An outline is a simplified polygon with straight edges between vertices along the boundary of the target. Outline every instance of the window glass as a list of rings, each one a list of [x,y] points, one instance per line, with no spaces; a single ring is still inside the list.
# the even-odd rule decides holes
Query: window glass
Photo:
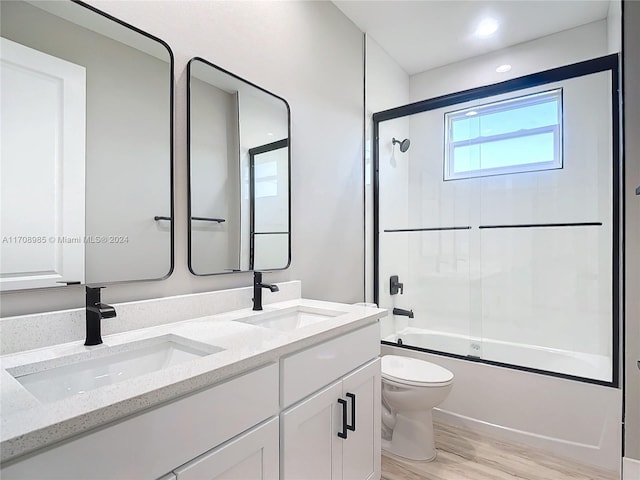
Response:
[[[550,91],[470,108],[446,114],[445,180],[558,168],[562,168],[562,129],[562,94],[561,89]]]

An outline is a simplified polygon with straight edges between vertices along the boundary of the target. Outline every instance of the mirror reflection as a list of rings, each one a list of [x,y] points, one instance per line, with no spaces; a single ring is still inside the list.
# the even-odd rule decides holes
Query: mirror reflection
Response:
[[[13,1],[0,3],[1,23],[2,104],[1,223],[2,238],[0,280],[1,290],[16,290],[77,284],[100,284],[124,281],[156,279],[167,276],[172,268],[172,239],[171,162],[172,56],[166,44],[83,4],[67,1]],[[155,216],[166,216],[169,220],[156,220]]]
[[[189,261],[191,272],[199,276],[236,271],[284,269],[288,267],[290,256],[290,187],[289,108],[286,101],[199,58],[194,58],[189,63],[188,74],[190,201]]]

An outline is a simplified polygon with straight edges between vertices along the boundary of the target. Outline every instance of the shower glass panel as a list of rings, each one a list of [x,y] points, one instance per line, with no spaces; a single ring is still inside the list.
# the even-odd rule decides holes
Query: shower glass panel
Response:
[[[403,115],[403,107],[374,115],[377,143],[377,302],[391,312],[382,325],[382,341],[397,345],[609,385],[616,383],[617,353],[613,347],[617,329],[618,252],[614,249],[618,236],[618,189],[614,181],[619,175],[617,152],[617,63],[613,56],[585,63],[581,74],[556,73],[539,84],[523,82],[509,89],[478,92],[473,96],[452,95],[451,103],[423,101],[423,110],[412,104]],[[559,128],[561,168],[494,175],[479,171],[477,175],[451,179],[445,175],[447,113],[480,110],[490,104],[503,105],[510,99],[552,91],[560,99],[562,118],[554,128]],[[524,153],[517,143],[503,142],[502,155],[518,158],[536,156],[532,146]],[[393,138],[411,140],[410,148],[402,153]],[[390,278],[396,275],[403,288],[392,294]],[[394,308],[413,311],[413,317],[392,313]]]
[[[435,159],[443,159],[443,142],[435,142],[418,132],[436,132],[442,119],[442,112],[432,111],[380,123],[379,148],[379,239],[380,305],[391,309],[396,308],[413,311],[413,319],[403,315],[390,315],[383,320],[383,340],[462,355],[473,355],[481,336],[479,318],[473,322],[472,299],[474,295],[474,283],[472,278],[469,223],[470,203],[469,192],[450,182],[442,183],[442,163]],[[394,138],[412,138],[409,151],[401,152],[400,145],[391,143]],[[397,275],[403,287],[397,294],[391,295],[390,278]],[[419,158],[427,158],[435,161],[411,161]]]

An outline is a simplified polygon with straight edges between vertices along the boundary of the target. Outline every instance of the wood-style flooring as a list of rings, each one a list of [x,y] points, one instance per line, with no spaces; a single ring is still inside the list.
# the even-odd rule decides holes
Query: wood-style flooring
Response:
[[[435,422],[435,436],[437,452],[437,458],[431,462],[418,462],[408,460],[383,452],[382,461],[382,480],[616,480],[620,477],[615,473],[604,471],[550,455],[540,451],[513,445],[509,443],[486,437],[470,431]]]

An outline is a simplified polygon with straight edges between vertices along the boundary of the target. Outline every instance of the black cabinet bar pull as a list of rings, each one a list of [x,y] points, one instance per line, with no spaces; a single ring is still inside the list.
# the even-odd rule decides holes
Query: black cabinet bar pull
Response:
[[[346,393],[346,396],[350,398],[351,400],[351,411],[352,423],[351,425],[347,424],[346,426],[347,430],[355,431],[356,429],[356,395],[352,393]]]
[[[339,438],[346,439],[347,437],[347,431],[348,427],[347,422],[347,401],[343,399],[338,399],[338,403],[342,406],[342,431],[337,434]]]

